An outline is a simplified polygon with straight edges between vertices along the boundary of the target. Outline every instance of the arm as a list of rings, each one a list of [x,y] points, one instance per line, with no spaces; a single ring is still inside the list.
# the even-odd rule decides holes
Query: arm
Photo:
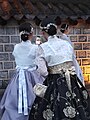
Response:
[[[44,52],[42,48],[40,47],[42,46],[39,46],[37,51],[36,54],[35,64],[38,66],[37,71],[44,77],[46,77],[48,74],[46,63],[44,55]]]

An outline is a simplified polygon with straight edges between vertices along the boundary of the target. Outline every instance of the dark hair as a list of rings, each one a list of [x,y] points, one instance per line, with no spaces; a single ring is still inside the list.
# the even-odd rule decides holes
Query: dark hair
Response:
[[[50,16],[51,17],[47,17],[42,20],[40,24],[41,27],[45,27],[50,23],[51,23],[55,24],[55,20]]]
[[[47,28],[47,33],[51,36],[55,35],[57,33],[57,29],[56,26],[52,25],[51,24],[48,30]]]
[[[21,38],[23,41],[27,41],[28,39],[28,34],[21,34]]]
[[[26,22],[22,23],[19,27],[19,32],[21,32],[21,38],[23,41],[27,41],[28,40],[28,36],[33,32],[32,29],[33,29],[32,25],[28,22]]]
[[[44,18],[40,24],[40,26],[41,30],[46,32],[50,35],[55,35],[57,32],[57,30],[55,26],[55,21],[51,15],[50,17],[46,17],[45,20]],[[50,25],[49,27],[49,28],[46,27],[49,25]],[[51,25],[49,24],[51,24],[53,25]]]
[[[66,32],[64,31],[68,29],[69,25],[67,24],[62,24],[60,30],[62,33]]]
[[[56,34],[57,32],[57,27],[54,23],[56,22],[52,20],[52,19],[48,17],[46,18],[41,22],[40,27],[42,30],[43,31],[47,32],[50,36],[52,36]]]

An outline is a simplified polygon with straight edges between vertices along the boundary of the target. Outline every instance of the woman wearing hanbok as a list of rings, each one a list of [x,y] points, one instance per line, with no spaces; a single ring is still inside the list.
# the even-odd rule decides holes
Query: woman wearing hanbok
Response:
[[[37,45],[31,44],[31,42],[33,35],[33,28],[29,22],[24,22],[26,23],[21,24],[19,28],[20,35],[21,39],[21,42],[20,43],[15,45],[13,52],[13,54],[15,58],[16,65],[16,69],[14,74],[11,80],[10,81],[9,85],[8,85],[0,103],[0,108],[1,120],[28,120],[28,114],[30,111],[36,95],[35,95],[33,91],[33,87],[34,87],[36,83],[43,83],[44,79],[43,77],[47,75],[47,69],[43,71],[40,75],[40,64],[38,67],[35,63],[36,56],[37,57],[41,55],[41,54],[39,51],[37,55],[38,48],[39,49]],[[44,70],[45,66],[45,64],[43,67]]]
[[[61,37],[61,39],[68,41],[72,46],[73,48],[73,45],[68,35],[70,30],[69,29],[69,25],[67,24],[62,24],[60,30],[62,32]],[[74,52],[73,53],[73,61],[77,75],[84,85],[85,85],[84,80],[83,74],[81,69],[76,58],[76,56]],[[74,50],[73,49],[73,51],[74,51]]]
[[[42,92],[42,87],[44,89],[42,93],[40,95],[40,90],[38,84],[34,86],[34,91],[37,95],[37,96],[33,105],[31,111],[29,115],[29,120],[90,120],[90,102],[89,95],[86,89],[83,85],[82,83],[77,76],[76,71],[75,73],[75,68],[73,64],[73,48],[68,42],[61,39],[57,38],[56,34],[57,32],[57,26],[54,24],[44,20],[44,22],[42,21],[41,25],[40,29],[41,28],[43,36],[48,39],[48,41],[44,43],[41,44],[41,46],[44,52],[44,55],[47,67],[49,72],[47,77],[45,81],[44,82],[44,88],[42,85],[41,89]]]

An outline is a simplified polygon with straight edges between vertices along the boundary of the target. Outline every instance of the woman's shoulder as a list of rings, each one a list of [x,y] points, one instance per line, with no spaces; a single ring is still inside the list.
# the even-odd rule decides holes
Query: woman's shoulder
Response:
[[[14,48],[18,48],[20,45],[20,43],[17,44],[16,45],[15,43]]]
[[[70,43],[66,40],[61,39],[63,38],[59,38],[59,41],[64,44],[68,44]]]
[[[38,45],[34,44],[31,44],[33,48],[38,48]]]
[[[40,46],[43,48],[47,46],[48,45],[48,41],[46,42],[41,44]]]

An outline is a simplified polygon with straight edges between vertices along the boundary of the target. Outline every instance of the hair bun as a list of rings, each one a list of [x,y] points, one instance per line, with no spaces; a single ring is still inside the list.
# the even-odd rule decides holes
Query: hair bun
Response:
[[[28,39],[28,34],[23,34],[22,33],[21,38],[23,41],[27,41]]]
[[[55,24],[51,23],[50,22],[47,26],[46,32],[51,36],[55,35],[57,32],[57,26]]]
[[[28,22],[25,22],[23,23],[19,26],[19,30],[21,37],[22,40],[24,41],[28,40],[28,36],[32,33],[33,33],[33,29],[32,25]]]

